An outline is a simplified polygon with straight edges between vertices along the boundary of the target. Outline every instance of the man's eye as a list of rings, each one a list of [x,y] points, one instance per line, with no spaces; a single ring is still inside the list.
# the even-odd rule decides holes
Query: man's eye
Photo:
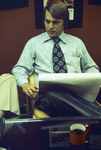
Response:
[[[58,21],[57,21],[52,22],[56,25],[60,22]]]
[[[46,20],[46,23],[49,24],[51,22],[48,20]]]

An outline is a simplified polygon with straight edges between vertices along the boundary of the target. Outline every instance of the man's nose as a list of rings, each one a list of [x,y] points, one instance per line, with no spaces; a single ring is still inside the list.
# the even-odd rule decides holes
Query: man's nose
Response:
[[[54,26],[53,22],[50,22],[49,24],[49,28],[53,28]]]

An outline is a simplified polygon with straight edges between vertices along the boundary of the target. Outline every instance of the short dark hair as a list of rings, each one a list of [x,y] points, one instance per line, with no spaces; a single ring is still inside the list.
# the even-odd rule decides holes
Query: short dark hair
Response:
[[[43,22],[45,18],[45,14],[46,10],[51,14],[53,18],[58,19],[63,19],[64,27],[65,29],[68,25],[69,19],[69,12],[67,7],[63,2],[59,1],[52,1],[54,2],[49,2],[49,4],[44,8],[43,13]]]

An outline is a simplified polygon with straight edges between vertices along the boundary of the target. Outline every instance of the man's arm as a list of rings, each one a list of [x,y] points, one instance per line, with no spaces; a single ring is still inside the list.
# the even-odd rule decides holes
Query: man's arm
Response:
[[[20,87],[25,83],[29,83],[28,79],[30,75],[32,75],[34,71],[34,65],[33,67],[34,61],[34,49],[31,45],[30,41],[28,41],[27,44],[26,44],[24,49],[17,63],[13,68],[12,70],[12,74],[13,74],[16,80],[18,86]]]
[[[91,57],[88,52],[83,42],[81,42],[81,46],[79,45],[78,49],[80,49],[80,46],[82,51],[81,58],[81,64],[82,72],[85,73],[99,73],[99,67],[98,66]]]
[[[12,74],[13,74],[16,80],[18,86],[22,88],[22,91],[26,94],[32,99],[34,99],[32,98],[36,99],[34,95],[34,92],[38,92],[39,91],[39,87],[36,85],[30,85],[28,80],[29,76],[33,74],[34,70],[34,65],[33,67],[34,61],[34,50],[31,45],[30,41],[28,41],[21,55],[19,61],[18,59],[18,63],[14,66],[12,70]]]

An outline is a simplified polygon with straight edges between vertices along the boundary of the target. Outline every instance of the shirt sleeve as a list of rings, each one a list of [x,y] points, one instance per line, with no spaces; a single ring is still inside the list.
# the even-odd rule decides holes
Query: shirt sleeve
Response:
[[[91,57],[88,52],[83,42],[81,40],[81,47],[80,45],[78,46],[82,48],[79,50],[82,52],[80,62],[81,60],[80,64],[81,62],[81,68],[83,73],[99,73],[99,67],[98,66]]]
[[[30,41],[28,41],[24,48],[24,49],[17,63],[13,68],[12,70],[12,74],[13,74],[16,80],[18,86],[20,87],[23,85],[21,84],[28,83],[28,78],[32,73],[33,75],[34,70],[34,66],[33,66],[35,58],[34,55],[34,49]]]

